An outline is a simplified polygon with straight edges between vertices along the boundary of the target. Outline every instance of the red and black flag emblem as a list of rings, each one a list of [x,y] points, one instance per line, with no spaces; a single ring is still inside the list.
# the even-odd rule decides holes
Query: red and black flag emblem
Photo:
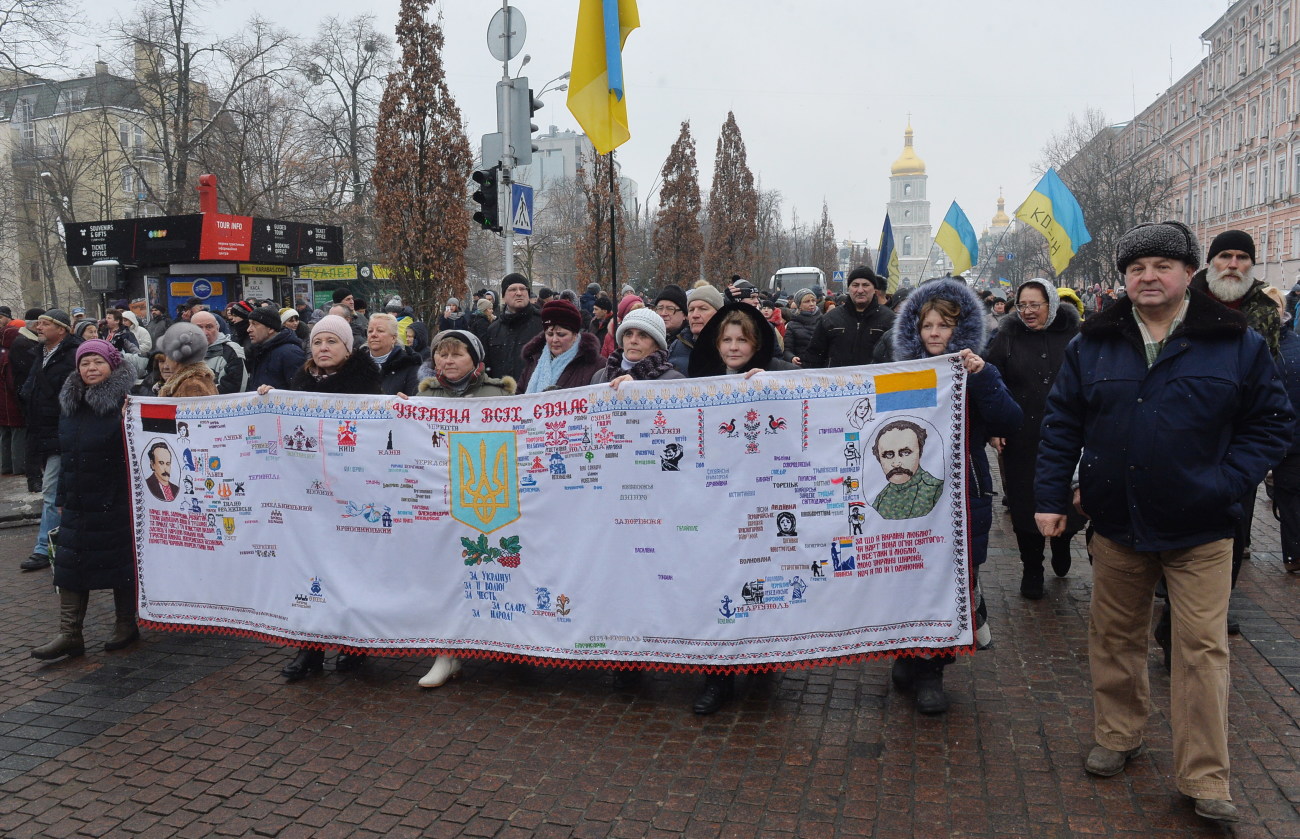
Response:
[[[142,429],[146,432],[168,434],[177,434],[176,411],[176,405],[152,404],[143,404],[139,407],[141,411]]]

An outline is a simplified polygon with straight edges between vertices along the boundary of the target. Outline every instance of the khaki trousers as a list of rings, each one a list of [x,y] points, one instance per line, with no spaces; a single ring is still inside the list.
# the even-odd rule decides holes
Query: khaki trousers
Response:
[[[1166,580],[1172,613],[1171,716],[1177,786],[1181,793],[1196,798],[1230,799],[1227,724],[1229,665],[1226,618],[1231,586],[1232,539],[1224,539],[1185,549],[1156,552],[1139,552],[1096,534],[1092,542],[1094,584],[1089,633],[1089,655],[1093,689],[1096,743],[1112,750],[1128,750],[1141,744],[1150,704],[1147,657],[1154,589],[1162,572]]]

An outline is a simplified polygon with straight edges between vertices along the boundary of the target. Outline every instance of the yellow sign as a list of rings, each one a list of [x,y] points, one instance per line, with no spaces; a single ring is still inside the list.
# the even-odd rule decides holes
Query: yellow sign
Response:
[[[240,263],[238,266],[238,273],[244,275],[267,276],[288,276],[288,266],[279,265]]]
[[[298,267],[298,278],[318,281],[329,280],[352,280],[357,278],[357,266],[353,264],[345,265],[310,265]]]
[[[388,280],[392,278],[393,274],[392,269],[386,266],[376,264],[372,266],[373,277],[376,279]]]

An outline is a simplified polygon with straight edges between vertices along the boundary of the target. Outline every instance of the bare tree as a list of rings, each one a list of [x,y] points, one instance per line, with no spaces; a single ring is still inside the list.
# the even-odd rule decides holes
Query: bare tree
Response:
[[[0,0],[0,73],[15,79],[24,75],[40,73],[57,66],[66,48],[68,36],[79,30],[75,4],[69,0]]]
[[[473,159],[459,108],[447,87],[442,57],[444,36],[440,26],[426,19],[430,0],[402,0],[396,37],[401,54],[400,67],[388,77],[380,108],[376,142],[377,160],[373,175],[379,231],[379,252],[394,270],[394,279],[406,303],[425,313],[450,296],[463,296],[466,280],[465,253],[469,238],[468,184]]]
[[[657,259],[656,277],[662,283],[673,283],[688,288],[699,278],[703,248],[703,236],[700,219],[702,202],[699,184],[695,141],[691,135],[689,121],[682,121],[680,133],[661,169],[663,183],[659,193],[659,209],[653,232],[653,251]]]
[[[167,214],[179,214],[196,204],[190,169],[201,149],[243,91],[250,86],[272,81],[291,66],[290,35],[255,17],[246,23],[240,36],[196,46],[203,38],[203,30],[194,18],[196,0],[141,0],[132,19],[121,24],[116,37],[132,55],[141,113],[151,149],[158,155],[163,174],[162,194],[150,194],[150,201],[161,205]]]
[[[745,145],[733,113],[729,112],[718,139],[712,186],[710,190],[708,212],[710,233],[704,259],[706,277],[715,282],[719,282],[738,272],[752,273],[754,269],[753,257],[758,198],[753,174],[747,164]]]

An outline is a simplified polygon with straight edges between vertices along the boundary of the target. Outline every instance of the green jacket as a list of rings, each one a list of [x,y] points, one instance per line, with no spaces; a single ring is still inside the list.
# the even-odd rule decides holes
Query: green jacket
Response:
[[[1240,310],[1247,320],[1248,326],[1264,338],[1275,361],[1280,357],[1280,335],[1282,326],[1277,304],[1264,293],[1265,283],[1255,279],[1240,302]],[[1202,268],[1192,277],[1191,288],[1202,292],[1212,297],[1206,277],[1206,269]]]

